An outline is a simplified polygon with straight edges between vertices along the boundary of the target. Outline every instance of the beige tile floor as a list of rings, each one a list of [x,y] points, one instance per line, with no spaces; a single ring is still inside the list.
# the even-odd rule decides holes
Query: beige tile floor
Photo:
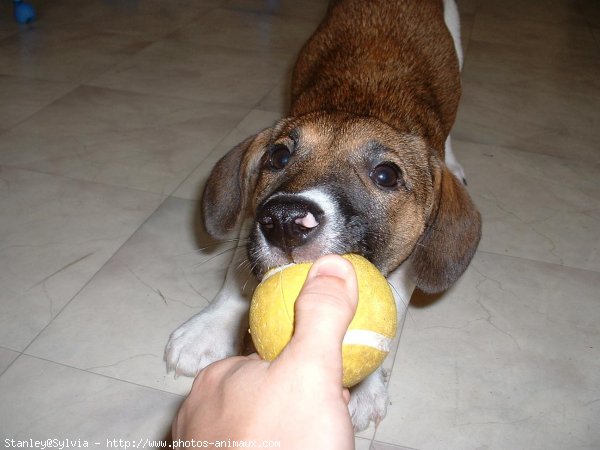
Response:
[[[208,239],[195,231],[197,200],[203,182],[215,161],[236,142],[285,114],[287,77],[296,51],[316,25],[326,6],[322,0],[130,0],[126,1],[34,0],[41,18],[33,26],[19,27],[12,22],[10,2],[0,2],[0,439],[75,438],[107,446],[106,439],[161,439],[192,380],[167,376],[161,356],[170,331],[209,302],[217,290],[230,255],[219,246],[202,253],[196,249]],[[439,298],[414,297],[395,357],[391,357],[389,417],[356,437],[357,450],[425,449],[599,449],[600,441],[600,3],[594,0],[470,0],[460,2],[465,50],[464,93],[454,133],[456,153],[467,171],[470,192],[484,215],[483,239],[471,267],[455,286]]]

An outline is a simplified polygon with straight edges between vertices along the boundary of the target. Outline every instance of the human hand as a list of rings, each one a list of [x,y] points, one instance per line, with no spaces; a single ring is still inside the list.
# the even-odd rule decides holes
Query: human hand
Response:
[[[313,264],[295,307],[295,332],[290,342],[278,357],[272,362],[263,361],[256,355],[233,357],[212,364],[199,373],[188,396],[182,405],[173,423],[172,436],[174,440],[214,442],[218,440],[257,441],[279,441],[284,449],[322,448],[327,449],[354,449],[353,428],[348,410],[349,392],[342,387],[342,340],[356,309],[358,293],[355,273],[351,263],[339,256],[329,255],[319,259]]]

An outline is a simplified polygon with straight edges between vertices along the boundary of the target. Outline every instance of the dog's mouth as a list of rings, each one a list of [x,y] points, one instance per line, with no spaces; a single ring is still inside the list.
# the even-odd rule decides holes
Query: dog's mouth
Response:
[[[329,254],[333,254],[362,253],[355,249],[339,243],[338,244],[330,245],[321,242],[317,239],[313,244],[289,248],[285,250],[277,247],[256,244],[252,238],[249,243],[249,257],[253,273],[260,279],[269,271],[274,268],[290,264],[312,262],[322,256]]]

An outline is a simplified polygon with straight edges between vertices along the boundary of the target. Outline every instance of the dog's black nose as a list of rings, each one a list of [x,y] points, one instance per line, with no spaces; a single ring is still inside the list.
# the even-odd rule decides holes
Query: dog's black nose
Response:
[[[278,247],[287,253],[293,249],[302,245],[316,232],[324,212],[312,202],[292,196],[280,196],[266,202],[258,211],[257,220],[264,236],[271,245]]]

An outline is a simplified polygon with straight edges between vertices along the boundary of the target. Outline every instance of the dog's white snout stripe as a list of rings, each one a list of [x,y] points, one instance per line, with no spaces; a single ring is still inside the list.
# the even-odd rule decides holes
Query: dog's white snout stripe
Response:
[[[295,223],[305,228],[309,228],[311,229],[317,227],[319,224],[312,213],[308,212],[306,216],[298,218],[295,219]]]
[[[391,339],[388,337],[376,332],[368,330],[357,330],[353,329],[351,330],[347,330],[343,340],[343,344],[369,346],[384,352],[389,352],[390,348]]]

